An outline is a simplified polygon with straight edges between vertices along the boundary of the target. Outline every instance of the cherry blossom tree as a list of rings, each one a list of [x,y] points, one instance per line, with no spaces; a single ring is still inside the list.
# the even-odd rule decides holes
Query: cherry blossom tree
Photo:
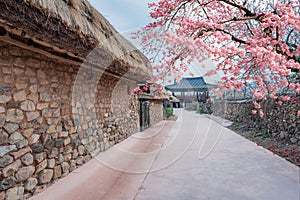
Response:
[[[145,53],[152,56],[153,68],[157,74],[152,81],[157,81],[169,75],[174,75],[178,81],[182,73],[189,70],[189,65],[194,62],[200,63],[204,60],[209,58],[217,63],[216,68],[208,71],[206,75],[214,75],[219,70],[222,74],[221,89],[238,90],[246,86],[250,87],[256,84],[256,87],[252,87],[252,92],[256,99],[254,105],[258,109],[252,112],[264,116],[258,101],[268,98],[276,99],[278,104],[291,99],[291,94],[300,95],[300,82],[294,77],[299,77],[300,63],[300,0],[294,0],[188,0],[161,0],[156,3],[148,3],[152,10],[150,14],[154,21],[137,33],[141,38]],[[286,94],[279,93],[282,88],[288,88],[290,92]]]

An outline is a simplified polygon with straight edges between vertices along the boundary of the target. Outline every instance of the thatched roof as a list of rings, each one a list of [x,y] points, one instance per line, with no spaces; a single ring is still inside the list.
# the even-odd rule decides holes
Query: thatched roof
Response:
[[[82,62],[92,51],[94,55],[91,62],[105,68],[108,71],[119,73],[121,75],[130,70],[132,75],[138,76],[144,79],[151,75],[150,65],[146,57],[129,42],[121,36],[116,31],[105,18],[94,9],[87,0],[0,0],[0,34],[3,38],[4,35],[33,47],[38,48],[38,47],[55,55],[64,57],[75,62]],[[109,70],[105,65],[111,63]],[[120,71],[120,65],[123,70]]]
[[[142,94],[138,94],[138,99],[143,100],[169,100],[169,93],[166,91],[159,92],[158,89],[157,85],[153,84],[149,84],[151,85],[148,85],[149,89],[148,92],[143,92]],[[143,86],[142,84],[141,86]]]

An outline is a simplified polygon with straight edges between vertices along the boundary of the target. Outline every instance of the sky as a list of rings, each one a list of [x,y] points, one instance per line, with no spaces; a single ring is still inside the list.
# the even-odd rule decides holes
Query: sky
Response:
[[[136,30],[148,24],[151,20],[149,15],[150,9],[148,9],[148,2],[151,2],[151,0],[88,0],[107,20],[113,25],[116,30],[122,34],[124,32],[128,32]]]
[[[88,0],[92,5],[95,8],[104,16],[117,31],[129,40],[139,49],[139,44],[137,44],[137,41],[132,41],[130,37],[132,32],[135,32],[149,23],[153,21],[150,16],[150,10],[148,7],[148,2],[154,2],[152,1],[158,2],[158,0]],[[216,65],[210,60],[206,60],[204,63],[206,67],[205,69],[197,66],[202,66],[202,64],[197,64],[190,67],[190,71],[196,75],[194,76],[201,76],[210,69]],[[206,82],[214,84],[219,80],[219,75],[205,78]],[[187,77],[189,73],[183,75]]]

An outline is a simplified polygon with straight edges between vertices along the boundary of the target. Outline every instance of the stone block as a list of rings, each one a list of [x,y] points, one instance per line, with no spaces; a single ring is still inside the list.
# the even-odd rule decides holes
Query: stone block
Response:
[[[30,101],[31,100],[27,100],[21,103],[21,109],[24,111],[34,111],[35,110],[35,106],[34,102]]]
[[[79,154],[78,153],[77,149],[74,149],[72,154],[72,158],[75,159],[77,158]]]
[[[44,150],[44,146],[41,144],[34,144],[32,147],[33,154],[34,153],[40,153]]]
[[[64,145],[66,146],[70,144],[71,143],[71,139],[69,137],[65,139],[64,140]]]
[[[24,75],[24,71],[25,72],[23,68],[15,67],[14,67],[12,72],[16,75],[19,76],[20,75]]]
[[[38,112],[26,112],[27,121],[31,121],[40,117],[40,113]]]
[[[34,133],[37,134],[42,134],[46,132],[47,127],[44,125],[42,126],[36,126],[34,129]]]
[[[0,145],[2,145],[8,142],[8,134],[5,132],[0,130]]]
[[[52,108],[58,108],[59,106],[60,105],[56,102],[54,102],[49,106]]]
[[[28,86],[28,84],[22,83],[16,83],[16,88],[18,91],[21,90],[26,89]]]
[[[38,89],[38,86],[36,85],[32,85],[29,87],[29,91],[34,94],[37,93]]]
[[[56,133],[57,132],[56,127],[55,125],[53,125],[49,126],[49,128],[47,129],[47,133],[52,134],[52,133]]]
[[[28,140],[24,139],[20,141],[19,141],[16,146],[17,146],[18,149],[21,149],[28,145]]]
[[[59,133],[59,137],[64,137],[62,138],[68,137],[68,133],[69,134],[67,131],[63,131]]]
[[[58,156],[59,152],[57,148],[55,147],[51,148],[48,152],[48,158],[56,158]]]
[[[51,101],[51,97],[49,93],[47,92],[43,92],[41,93],[40,94],[40,100],[46,102],[47,102]]]
[[[76,160],[76,164],[78,165],[82,165],[84,162],[84,157],[83,156],[79,156]]]
[[[40,135],[36,134],[34,134],[29,138],[28,143],[29,141],[29,145],[31,145],[35,144],[39,141]]]
[[[16,200],[23,199],[24,191],[24,187],[14,187],[16,188],[12,188],[8,190],[7,189],[6,196],[5,200]]]
[[[12,151],[13,151],[17,150],[16,145],[10,145],[8,146],[0,146],[0,157],[2,157],[6,154]]]
[[[12,175],[16,172],[17,172],[19,168],[20,168],[22,164],[20,160],[16,160],[16,161],[9,165],[3,169],[3,177],[8,177]]]
[[[22,110],[16,109],[10,109],[7,111],[6,120],[7,122],[18,123],[22,122],[24,118],[24,114]]]
[[[24,137],[18,132],[16,132],[12,134],[9,136],[8,142],[11,144],[15,144],[20,141],[24,139]]]
[[[17,180],[16,181],[15,177],[11,176],[7,178],[0,181],[0,191],[9,189],[10,188],[16,184]]]
[[[49,138],[51,139],[49,139],[45,142],[44,147],[47,149],[52,149],[53,145],[54,147],[54,143],[53,139]]]
[[[75,127],[71,127],[69,131],[70,134],[73,134],[77,132],[77,128]]]
[[[28,148],[24,148],[16,152],[11,153],[14,157],[14,159],[17,159],[28,153],[32,151],[30,147],[26,147]]]
[[[27,98],[29,98],[27,99],[34,101],[32,102],[37,103],[39,100],[39,96],[36,94],[31,94],[30,95],[29,94]]]
[[[64,139],[58,139],[60,140],[56,140],[55,143],[55,147],[59,148],[63,147],[64,143]]]
[[[51,109],[47,108],[48,109],[43,109],[42,112],[42,116],[48,118],[52,117],[52,113],[53,114]]]
[[[4,104],[10,101],[11,99],[12,101],[12,97],[10,96],[4,95],[0,95],[0,103],[3,104]]]
[[[44,170],[40,173],[38,177],[40,185],[41,184],[45,184],[50,182],[53,176],[53,174],[54,174],[52,169],[46,169]]]
[[[2,128],[3,127],[5,123],[5,119],[6,115],[4,114],[0,114],[0,128]]]
[[[14,158],[8,155],[7,155],[1,158],[0,159],[0,167],[3,168],[7,166],[12,163],[14,159],[12,159]]]
[[[64,149],[64,154],[68,154],[72,152],[72,147],[70,146],[66,146]]]
[[[26,91],[24,90],[22,90],[18,92],[13,95],[14,100],[17,101],[25,101],[27,98]]]
[[[68,173],[69,173],[70,166],[67,162],[63,162],[61,165],[62,170],[63,174]]]
[[[10,200],[23,199],[24,191],[24,187],[14,187],[16,188],[12,188],[8,190],[7,191],[5,196],[5,200]]]
[[[4,83],[9,84],[13,84],[14,82],[13,76],[11,75],[8,75],[4,76],[2,80],[3,80]]]
[[[70,171],[72,171],[76,169],[77,168],[76,161],[75,160],[71,160],[70,163]]]
[[[20,107],[20,102],[10,102],[6,103],[6,105],[7,109],[19,109]]]
[[[53,115],[53,117],[60,117],[61,116],[60,109],[59,107],[58,109],[54,110]]]
[[[37,77],[42,80],[44,80],[48,77],[47,76],[46,72],[41,69],[37,71]]]
[[[48,168],[50,168],[51,169],[55,167],[56,161],[55,163],[55,159],[48,159],[48,166],[47,164]]]
[[[78,148],[78,151],[79,155],[83,155],[85,151],[85,147],[82,145],[81,144]]]
[[[18,124],[10,123],[6,123],[3,127],[9,134],[10,132],[10,134],[15,132],[15,131],[19,129],[19,125]]]
[[[25,66],[25,61],[23,57],[16,57],[14,60],[14,66],[24,68]]]
[[[30,153],[28,153],[24,155],[21,159],[22,163],[27,166],[32,164],[34,160],[34,158],[32,154]]]
[[[34,131],[34,128],[31,128],[24,130],[22,134],[23,134],[23,136],[27,137],[25,138],[30,138]]]
[[[60,164],[64,162],[65,160],[64,155],[63,154],[59,154],[58,156],[57,163]]]
[[[35,160],[37,163],[41,163],[46,157],[46,153],[44,152],[40,153],[35,154]]]
[[[55,167],[54,170],[54,174],[53,179],[55,180],[61,177],[62,175],[62,173],[61,166],[59,165]]]
[[[24,189],[27,191],[31,191],[35,188],[38,183],[38,180],[35,178],[29,178],[25,183]]]
[[[26,65],[33,68],[40,68],[41,66],[41,61],[40,60],[35,58],[31,58],[29,57],[26,61]]]
[[[63,160],[67,161],[70,161],[72,158],[72,154],[68,154],[64,156],[66,158]]]
[[[38,103],[37,106],[38,111],[39,110],[43,110],[49,107],[49,103]],[[44,114],[41,115],[44,116]],[[51,110],[50,109],[50,111],[51,111]],[[52,113],[51,114],[52,116]]]
[[[76,140],[72,143],[72,148],[75,149],[81,144],[81,140],[78,139]],[[83,145],[83,142],[82,143]]]
[[[93,158],[89,155],[85,155],[87,156],[84,156],[84,162],[86,163]]]
[[[5,108],[1,106],[0,107],[0,114],[5,113]]]
[[[28,167],[24,167],[20,168],[16,174],[16,176],[15,176],[18,182],[21,182],[26,180],[31,177],[34,173],[35,171],[35,167],[33,166],[26,166]]]
[[[33,69],[29,67],[27,67],[25,71],[25,75],[30,77],[35,78],[36,74],[36,70]],[[30,80],[32,80],[31,78]]]
[[[40,172],[46,168],[48,163],[47,162],[46,158],[45,160],[44,160],[39,164],[36,166],[36,174]]]

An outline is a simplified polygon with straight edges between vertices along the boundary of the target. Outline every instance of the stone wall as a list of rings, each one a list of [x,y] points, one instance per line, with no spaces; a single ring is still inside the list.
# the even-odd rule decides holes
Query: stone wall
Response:
[[[254,106],[252,102],[239,102],[241,103],[233,102],[215,102],[213,106],[213,114],[233,121],[242,123],[247,124],[246,128],[265,133],[270,134],[281,139],[285,139],[293,143],[297,143],[297,141],[300,146],[300,117],[297,117],[297,112],[300,108],[299,100],[285,102],[280,106],[275,103],[274,100],[267,100],[261,103],[264,113],[264,117],[262,118],[257,115],[253,115],[250,111],[254,109]]]
[[[79,77],[80,66],[66,64],[39,54],[11,45],[1,42],[0,47],[0,164],[0,199],[19,199],[29,197],[54,181],[67,175],[72,171],[83,164],[102,151],[119,142],[138,130],[138,120],[136,106],[136,99],[131,98],[129,90],[135,88],[135,82],[128,80],[119,79],[111,75],[105,74],[98,80],[100,72],[83,71]]]
[[[150,124],[153,125],[163,120],[164,116],[163,115],[163,105],[162,100],[151,100],[150,107]]]

